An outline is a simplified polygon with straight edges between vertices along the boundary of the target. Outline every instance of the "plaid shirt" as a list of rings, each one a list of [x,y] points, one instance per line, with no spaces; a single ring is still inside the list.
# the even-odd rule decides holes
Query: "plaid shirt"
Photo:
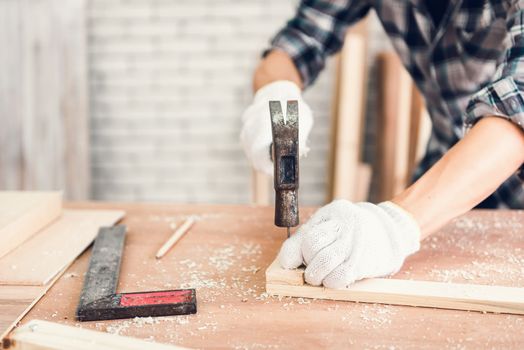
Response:
[[[452,146],[463,136],[465,131],[481,118],[490,115],[500,116],[508,119],[522,127],[524,120],[524,66],[524,0],[456,0],[448,1],[440,23],[435,23],[423,2],[436,0],[302,0],[296,15],[272,40],[272,48],[282,49],[291,56],[302,77],[305,86],[312,84],[324,66],[326,58],[340,50],[347,28],[366,15],[371,8],[375,10],[396,51],[424,97],[433,125],[425,156],[421,161],[414,177],[418,177],[431,167]],[[524,208],[522,170],[512,176],[491,195],[481,206],[493,208]]]

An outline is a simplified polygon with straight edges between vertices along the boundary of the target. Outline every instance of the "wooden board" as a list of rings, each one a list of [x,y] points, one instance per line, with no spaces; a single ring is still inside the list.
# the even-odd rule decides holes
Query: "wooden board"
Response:
[[[303,280],[304,269],[286,270],[280,267],[279,263],[275,260],[266,271],[266,291],[271,295],[275,295],[360,302],[415,306],[487,312],[491,312],[515,314],[524,314],[524,288],[518,288],[472,284],[451,283],[381,278],[369,279],[357,282],[350,287],[339,289],[332,289],[309,285]]]
[[[0,50],[0,145],[0,189],[19,190],[39,190],[64,189],[65,197],[71,199],[84,199],[88,197],[90,179],[89,152],[87,43],[86,20],[87,0],[38,0],[18,0],[14,1],[0,1],[0,44],[2,48],[10,48]]]
[[[69,264],[93,241],[100,226],[111,226],[123,217],[124,212],[117,210],[64,210],[61,218],[35,235],[30,239],[7,255],[0,259],[0,285],[45,285],[60,271]]]
[[[31,309],[48,291],[64,272],[68,265],[61,271],[45,286],[0,286],[0,345],[2,341],[7,335]]]
[[[62,209],[62,201],[60,192],[25,192],[7,191],[5,192],[0,192],[0,258],[4,256],[28,239],[44,227],[59,217]]]
[[[15,322],[16,323],[19,318],[24,312],[39,296],[43,294],[44,287],[38,286],[0,286],[0,341],[7,333]]]
[[[89,350],[93,349],[102,350],[120,349],[125,350],[139,350],[143,349],[160,350],[175,350],[186,349],[178,346],[162,344],[129,337],[120,336],[111,334],[78,328],[40,320],[34,320],[14,331],[8,343],[7,349],[17,350]]]
[[[329,178],[328,201],[341,198],[356,201],[363,200],[357,196],[364,191],[357,188],[359,181],[357,169],[361,155],[362,144],[363,120],[365,112],[367,67],[366,60],[366,31],[362,24],[360,32],[349,31],[346,35],[341,53],[338,57],[337,82],[333,112],[331,122],[331,141]]]
[[[67,325],[195,348],[285,349],[318,348],[343,349],[482,349],[486,348],[509,349],[524,349],[524,317],[520,315],[486,313],[313,299],[268,296],[265,290],[265,268],[272,262],[286,236],[285,230],[274,226],[273,207],[213,205],[126,204],[119,203],[118,207],[126,211],[126,216],[122,223],[128,227],[118,291],[141,291],[193,287],[197,289],[198,311],[196,315],[78,323],[74,317],[91,250],[80,256],[46,295],[21,321],[22,325],[35,318]],[[405,267],[395,278],[445,282],[524,287],[524,211],[475,211],[455,220],[434,236],[423,242],[420,253],[409,258]],[[187,235],[161,260],[155,259],[156,250],[172,235],[171,222],[180,222],[192,215],[197,215],[197,222]],[[77,203],[74,208],[115,208],[115,203]],[[300,215],[305,221],[316,208],[301,208]]]
[[[391,199],[395,195],[402,191],[407,186],[409,179],[409,151],[412,85],[412,80],[395,53],[387,52],[377,56],[381,79],[380,99],[377,126],[378,143],[376,160],[379,179],[379,201]]]

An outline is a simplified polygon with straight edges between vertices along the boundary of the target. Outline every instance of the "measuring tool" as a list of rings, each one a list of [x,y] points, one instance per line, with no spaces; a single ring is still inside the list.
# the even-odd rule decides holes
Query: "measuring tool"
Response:
[[[291,100],[287,102],[287,108],[286,115],[283,114],[280,101],[270,101],[269,106],[272,125],[272,131],[273,141],[271,149],[271,154],[274,165],[275,210],[275,225],[281,227],[287,227],[287,234],[289,239],[290,233],[290,227],[296,227],[299,223],[298,191],[299,183],[299,147],[298,138],[299,130],[298,107],[298,101]]]
[[[92,321],[140,317],[194,314],[197,310],[195,289],[189,289],[158,291],[152,291],[128,293],[116,293],[125,238],[126,226],[120,225],[112,227],[101,227],[95,241],[78,308],[75,315],[79,321]]]

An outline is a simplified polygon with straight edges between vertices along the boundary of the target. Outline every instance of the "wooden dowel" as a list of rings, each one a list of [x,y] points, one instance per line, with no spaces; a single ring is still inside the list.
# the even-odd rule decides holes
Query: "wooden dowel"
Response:
[[[195,220],[193,217],[190,217],[178,228],[164,245],[160,248],[156,254],[156,258],[159,259],[163,257],[182,237],[191,227],[194,224]]]

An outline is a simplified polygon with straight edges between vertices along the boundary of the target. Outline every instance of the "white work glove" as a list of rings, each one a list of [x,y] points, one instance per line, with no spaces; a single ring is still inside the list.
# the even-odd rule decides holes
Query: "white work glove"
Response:
[[[352,203],[346,200],[336,200],[320,209],[291,237],[284,242],[278,257],[282,268],[293,269],[303,264],[306,266],[304,275],[306,282],[312,285],[323,285],[329,288],[343,288],[360,279],[387,276],[399,271],[406,257],[418,251],[420,247],[420,229],[413,217],[393,202],[384,202],[377,205],[370,203]]]
[[[294,82],[282,80],[270,83],[264,86],[258,90],[254,97],[253,103],[247,108],[242,116],[242,122],[243,124],[240,137],[245,153],[252,165],[255,169],[269,175],[273,175],[273,165],[270,155],[270,146],[272,142],[272,136],[271,121],[269,109],[269,101],[280,101],[284,113],[286,113],[288,100],[298,100],[299,124],[299,156],[305,156],[309,150],[306,144],[307,139],[313,124],[313,118],[311,110],[302,98],[300,89]]]

